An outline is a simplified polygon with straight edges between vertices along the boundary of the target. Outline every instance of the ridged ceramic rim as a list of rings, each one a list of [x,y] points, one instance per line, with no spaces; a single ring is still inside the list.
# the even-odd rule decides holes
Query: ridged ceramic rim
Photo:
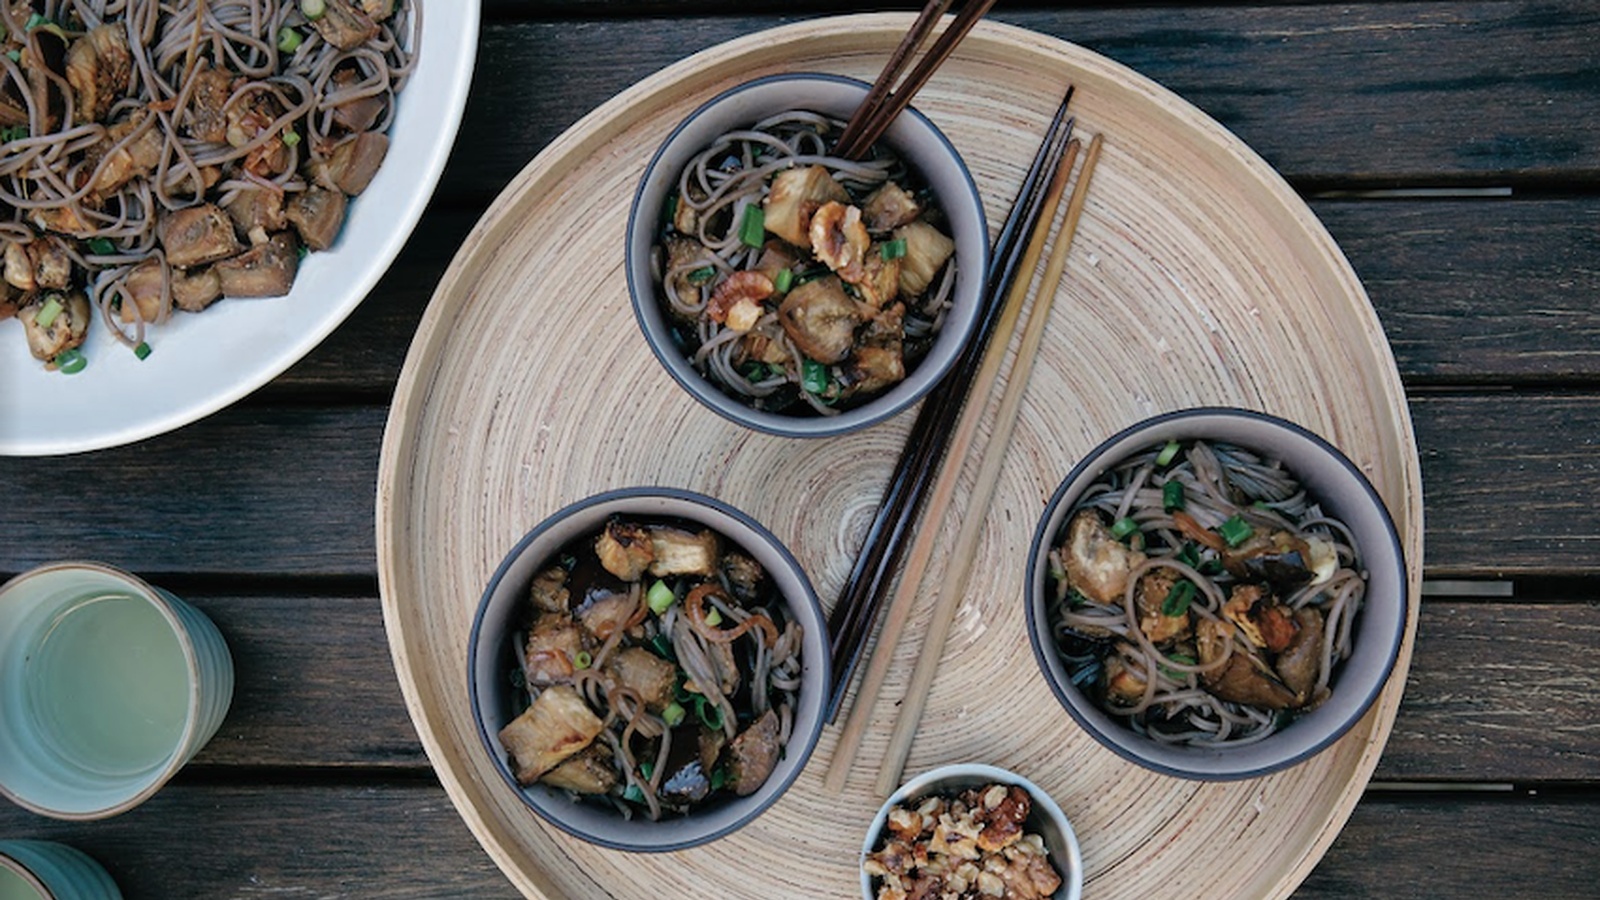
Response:
[[[1036,663],[1058,701],[1078,725],[1119,756],[1157,772],[1174,777],[1210,781],[1230,781],[1263,776],[1298,764],[1329,748],[1361,720],[1386,687],[1398,658],[1411,609],[1405,552],[1389,510],[1369,481],[1342,451],[1317,434],[1287,419],[1257,411],[1222,407],[1201,407],[1156,415],[1122,429],[1098,445],[1069,471],[1047,504],[1036,529],[1028,559],[1026,622]],[[1360,540],[1365,562],[1392,558],[1394,564],[1375,576],[1393,584],[1397,592],[1392,614],[1378,618],[1370,598],[1361,611],[1356,639],[1363,643],[1384,638],[1385,645],[1379,669],[1358,672],[1342,669],[1331,686],[1359,684],[1359,702],[1341,705],[1347,711],[1334,722],[1297,720],[1283,730],[1245,747],[1191,752],[1144,739],[1097,708],[1076,687],[1058,677],[1059,663],[1052,638],[1048,610],[1048,552],[1070,509],[1089,481],[1123,459],[1130,445],[1183,437],[1212,438],[1217,421],[1238,420],[1257,423],[1307,444],[1344,472],[1358,496],[1332,500],[1373,510],[1379,523],[1376,531],[1351,525]],[[1296,745],[1304,743],[1306,729],[1316,727],[1321,736],[1291,752],[1270,755],[1265,751],[1282,745],[1286,737]],[[1240,444],[1267,458],[1277,458],[1271,448]],[[1235,760],[1260,755],[1268,758],[1260,764],[1239,764]],[[1316,499],[1326,507],[1331,499],[1320,495]],[[1162,432],[1145,442],[1140,435]]]
[[[195,738],[199,723],[201,700],[200,673],[197,652],[192,638],[172,606],[159,590],[137,576],[107,564],[90,561],[60,561],[40,566],[16,576],[0,587],[0,603],[5,602],[5,594],[25,581],[59,571],[73,569],[94,571],[119,581],[158,610],[177,639],[183,654],[188,681],[188,700],[182,732],[155,778],[134,794],[108,807],[84,812],[57,810],[16,793],[4,772],[0,772],[0,795],[32,812],[52,818],[70,821],[92,821],[113,817],[136,807],[157,793],[189,761],[185,750]]]
[[[788,576],[783,580],[800,594],[781,593],[791,619],[804,620],[807,629],[825,628],[826,619],[808,577],[788,549],[758,521],[731,505],[697,492],[665,487],[638,487],[610,490],[572,503],[539,522],[509,551],[487,584],[472,622],[467,657],[468,694],[479,739],[506,786],[539,817],[572,836],[612,849],[651,853],[682,850],[715,841],[744,827],[777,802],[804,770],[826,723],[823,707],[829,694],[829,641],[806,640],[800,703],[795,720],[813,719],[806,733],[791,733],[780,757],[780,765],[789,767],[781,781],[763,785],[752,797],[729,800],[722,808],[748,806],[721,827],[703,830],[694,827],[695,813],[643,826],[645,832],[658,825],[661,834],[684,830],[686,836],[653,842],[627,839],[605,829],[606,821],[590,829],[561,814],[562,805],[572,803],[552,790],[549,799],[518,783],[506,760],[504,751],[482,713],[485,690],[478,672],[486,643],[498,649],[504,637],[484,635],[485,621],[501,585],[524,556],[549,533],[560,528],[576,516],[597,517],[598,523],[615,514],[659,515],[695,521],[731,541],[726,529],[730,522],[747,530],[762,544],[758,550],[737,542],[744,552],[779,559]],[[661,501],[688,506],[693,512],[645,509],[650,503]],[[550,558],[546,554],[534,563],[534,569]],[[572,537],[562,535],[562,545]]]
[[[960,220],[971,226],[951,236],[958,244],[958,273],[950,310],[931,349],[902,382],[865,403],[834,416],[794,416],[757,410],[725,393],[694,368],[672,336],[650,273],[649,251],[661,215],[660,202],[650,199],[660,192],[660,179],[676,177],[676,171],[662,171],[662,164],[685,154],[685,136],[704,120],[750,97],[810,84],[827,91],[844,89],[864,97],[871,86],[857,79],[821,73],[797,73],[759,77],[726,90],[702,104],[673,130],[647,164],[630,208],[625,253],[628,287],[636,319],[653,353],[674,380],[702,404],[730,421],[770,434],[802,438],[824,438],[869,427],[896,415],[926,395],[954,364],[976,328],[990,252],[983,203],[970,171],[949,138],[915,107],[907,107],[883,141],[936,146],[940,152],[920,154],[955,163],[963,189],[953,198],[947,190],[939,194],[942,209],[963,212]],[[689,157],[703,148],[698,138],[686,148]],[[920,174],[930,177],[924,165]]]

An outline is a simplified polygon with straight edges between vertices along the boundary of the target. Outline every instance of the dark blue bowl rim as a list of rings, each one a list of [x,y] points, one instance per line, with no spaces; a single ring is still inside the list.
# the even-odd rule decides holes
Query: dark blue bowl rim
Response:
[[[726,89],[697,107],[667,135],[651,158],[635,190],[625,237],[626,261],[624,266],[634,318],[647,344],[671,377],[701,404],[731,422],[779,437],[817,438],[830,437],[865,429],[895,416],[923,398],[943,377],[935,378],[899,400],[867,415],[847,418],[852,410],[832,420],[840,423],[837,428],[801,428],[787,423],[794,421],[813,423],[818,419],[793,417],[747,409],[741,415],[710,402],[707,392],[719,390],[703,379],[690,379],[677,369],[667,347],[653,339],[645,323],[644,298],[654,292],[636,282],[632,247],[641,221],[655,221],[655,214],[641,219],[640,209],[645,189],[668,147],[695,120],[712,107],[741,92],[767,84],[794,81],[819,81],[853,85],[869,90],[871,85],[858,79],[826,73],[801,72],[773,74],[752,79]],[[983,234],[988,235],[987,219],[975,179],[951,140],[924,114],[909,104],[902,112],[926,126],[952,157],[962,162],[960,168],[968,191],[977,202],[978,223]],[[980,275],[989,270],[991,249],[987,237],[981,242]],[[980,313],[977,304],[960,327],[970,334],[975,328]],[[947,321],[944,328],[958,324]],[[953,365],[959,354],[951,358]]]
[[[1392,675],[1405,634],[1411,606],[1409,571],[1405,550],[1386,504],[1359,468],[1336,447],[1316,433],[1292,421],[1260,411],[1231,407],[1193,407],[1150,416],[1122,429],[1096,446],[1068,472],[1044,508],[1030,547],[1024,600],[1027,629],[1038,669],[1058,701],[1075,722],[1101,744],[1128,761],[1165,775],[1192,780],[1215,782],[1237,781],[1266,775],[1297,765],[1319,754],[1342,737],[1366,715]],[[1144,758],[1101,736],[1099,726],[1085,718],[1070,700],[1067,692],[1075,689],[1059,684],[1051,675],[1049,662],[1054,649],[1047,637],[1047,625],[1038,621],[1033,600],[1041,586],[1037,582],[1038,561],[1048,550],[1050,520],[1063,501],[1070,485],[1115,445],[1135,433],[1162,424],[1209,416],[1237,417],[1261,421],[1297,435],[1323,450],[1351,475],[1378,512],[1386,540],[1400,564],[1399,595],[1399,627],[1386,651],[1383,672],[1355,709],[1325,737],[1293,756],[1261,766],[1205,772],[1186,770]]]
[[[531,543],[566,518],[591,507],[620,500],[663,497],[700,504],[733,519],[756,532],[775,551],[804,587],[805,596],[800,599],[816,608],[820,622],[827,620],[808,577],[789,549],[753,517],[720,500],[691,490],[667,487],[645,486],[608,490],[568,504],[541,521],[508,551],[488,582],[475,613],[469,635],[467,669],[469,703],[481,743],[507,786],[540,818],[569,835],[609,849],[649,853],[677,851],[703,845],[727,836],[750,823],[783,796],[804,770],[826,724],[826,715],[820,713],[811,731],[798,746],[800,756],[788,777],[763,801],[721,829],[683,841],[658,845],[643,845],[620,841],[578,828],[542,809],[515,778],[480,711],[480,692],[475,675],[479,645],[489,602],[497,586]],[[823,682],[819,689],[823,699],[831,695],[831,666],[829,642],[824,638],[818,672]],[[785,751],[795,747],[797,735],[792,735]]]

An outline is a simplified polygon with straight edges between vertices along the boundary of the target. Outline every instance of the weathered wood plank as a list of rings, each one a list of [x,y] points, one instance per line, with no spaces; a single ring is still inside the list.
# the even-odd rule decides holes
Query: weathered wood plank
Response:
[[[128,447],[68,458],[0,460],[0,497],[26,499],[0,505],[0,532],[29,538],[0,544],[0,572],[18,571],[51,559],[87,555],[158,577],[161,573],[372,577],[375,570],[373,525],[376,466],[386,412],[380,407],[283,407],[246,404],[229,409],[184,429]],[[1600,508],[1600,456],[1594,449],[1600,430],[1600,395],[1494,394],[1463,396],[1422,394],[1410,401],[1423,467],[1427,527],[1425,565],[1431,577],[1576,576],[1600,574],[1600,535],[1592,526],[1594,509]]]
[[[1586,603],[1540,604],[1460,602],[1429,598],[1423,602],[1414,655],[1401,707],[1374,778],[1392,781],[1467,781],[1516,783],[1562,781],[1600,783],[1600,700],[1595,691],[1593,649],[1600,644],[1600,597],[1590,597]]]
[[[290,897],[428,900],[444,897],[513,898],[519,896],[472,837],[440,786],[424,782],[371,785],[323,784],[214,785],[173,783],[132,812],[106,821],[83,824],[61,823],[33,816],[7,804],[0,804],[0,837],[59,840],[85,851],[103,864],[128,898],[219,898]]]
[[[1435,800],[1413,794],[1393,796],[1369,792],[1324,858],[1294,896],[1300,900],[1323,898],[1393,900],[1434,900],[1445,897],[1592,898],[1600,873],[1600,810],[1593,798],[1563,800],[1523,796],[1451,797]]]
[[[1591,650],[1600,640],[1600,604],[1458,601],[1430,597],[1424,604],[1405,697],[1375,778],[1387,782],[1600,782],[1600,742],[1594,739],[1600,704],[1593,690]],[[376,597],[201,596],[188,597],[218,623],[234,653],[239,678],[234,704],[221,730],[193,764],[219,774],[233,768],[274,767],[419,769],[428,766],[399,696]]]
[[[1573,1],[1547,4],[1508,2],[1288,6],[1271,9],[1233,7],[1002,9],[993,18],[1075,42],[1122,62],[1176,91],[1233,130],[1293,180],[1318,184],[1421,182],[1595,181],[1600,150],[1600,77],[1591,48],[1600,37],[1600,9]],[[494,193],[546,144],[577,119],[634,82],[700,49],[831,7],[790,6],[785,16],[744,14],[730,3],[728,16],[679,16],[665,29],[657,18],[565,19],[554,21],[491,21],[484,29],[477,77],[452,166],[442,183],[445,196]],[[1338,90],[1330,90],[1328,72],[1338,72]]]
[[[222,728],[193,763],[199,767],[335,767],[340,766],[425,768],[428,764],[404,706],[390,657],[378,598],[374,597],[201,596],[188,598],[214,619],[229,645],[237,668],[234,702]]]
[[[303,785],[221,786],[174,784],[133,812],[101,823],[75,824],[47,821],[0,804],[0,835],[67,841],[104,863],[128,897],[240,898],[266,895],[397,899],[446,897],[515,898],[516,894],[472,838],[440,788],[430,785]],[[1403,900],[1459,896],[1590,898],[1600,871],[1600,811],[1592,799],[1394,795],[1370,793],[1295,897],[1377,898]]]
[[[1600,293],[1600,243],[1591,239],[1600,229],[1600,200],[1584,199],[1529,201],[1318,201],[1311,204],[1360,275],[1389,337],[1401,376],[1410,384],[1511,384],[1600,379],[1600,309],[1591,300]],[[318,396],[330,391],[386,398],[394,384],[423,311],[446,267],[481,211],[476,206],[430,210],[391,270],[350,318],[310,355],[263,391],[263,397]]]

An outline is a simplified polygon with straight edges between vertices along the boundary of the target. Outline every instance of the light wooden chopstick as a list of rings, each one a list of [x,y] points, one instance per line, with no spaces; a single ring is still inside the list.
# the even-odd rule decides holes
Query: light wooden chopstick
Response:
[[[964,459],[975,436],[1010,343],[998,337],[1013,334],[1028,291],[1029,279],[1021,278],[1013,285],[995,329],[996,339],[991,344],[972,383],[968,401],[950,441],[946,458],[951,463],[944,467],[927,500],[927,506],[909,554],[901,581],[890,603],[875,652],[871,656],[850,715],[839,737],[825,781],[825,788],[836,792],[842,790],[858,751],[893,656],[893,648],[911,612],[922,577],[935,548],[941,523],[953,497]],[[1049,186],[1042,210],[1018,271],[1031,274],[1038,264],[1067,183],[1080,144],[1070,141]]]
[[[990,503],[1047,321],[1064,272],[1065,261],[1087,198],[1087,188],[1101,152],[1102,136],[1097,134],[1091,139],[1063,223],[1051,253],[1012,368],[990,438],[991,450],[984,455],[952,556],[926,635],[876,782],[877,793],[886,796],[898,786],[955,613],[963,597],[986,517],[982,513]],[[1048,230],[1049,219],[1041,218],[1043,229]]]

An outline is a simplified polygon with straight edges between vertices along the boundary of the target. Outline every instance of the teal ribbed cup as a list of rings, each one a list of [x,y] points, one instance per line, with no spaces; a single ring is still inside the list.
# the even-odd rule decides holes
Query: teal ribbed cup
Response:
[[[231,702],[234,680],[232,658],[219,630],[203,613],[169,593],[108,565],[65,561],[35,568],[0,586],[0,795],[41,815],[70,820],[102,819],[125,811],[148,799],[202,748],[219,729]]]
[[[0,900],[121,900],[122,894],[108,873],[91,856],[64,844],[35,840],[0,841]]]

